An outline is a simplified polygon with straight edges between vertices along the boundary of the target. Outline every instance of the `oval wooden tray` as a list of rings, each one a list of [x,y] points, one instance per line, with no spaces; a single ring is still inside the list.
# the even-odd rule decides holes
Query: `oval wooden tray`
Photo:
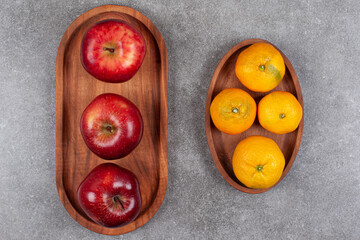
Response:
[[[74,219],[83,226],[95,232],[111,235],[117,235],[132,231],[142,226],[152,218],[160,207],[165,195],[168,175],[167,130],[167,99],[168,77],[168,58],[165,44],[160,33],[152,22],[141,13],[131,8],[113,5],[105,5],[93,9],[83,14],[74,21],[65,32],[58,48],[56,67],[56,180],[59,196],[65,208]],[[138,177],[142,196],[142,205],[140,214],[135,221],[123,227],[111,229],[100,226],[89,219],[81,209],[76,198],[76,192],[80,183],[95,166],[105,162],[109,162],[98,157],[89,150],[82,139],[80,131],[80,118],[83,111],[90,102],[101,93],[117,93],[131,100],[141,111],[144,122],[144,132],[141,142],[131,154],[120,160],[110,161],[130,170]],[[81,64],[80,57],[80,45],[84,32],[93,24],[104,19],[120,19],[132,25],[142,34],[146,42],[147,48],[146,56],[140,69],[132,79],[124,83],[116,84],[107,83],[97,80],[87,73]]]
[[[257,118],[251,128],[241,134],[235,135],[229,135],[221,132],[213,125],[210,115],[210,104],[215,96],[224,89],[234,87],[242,89],[249,93],[255,100],[258,105],[261,98],[270,92],[260,93],[251,91],[241,84],[235,74],[235,64],[239,53],[254,43],[263,42],[270,43],[260,39],[248,39],[236,45],[222,58],[215,71],[209,87],[206,103],[205,124],[208,144],[212,156],[217,168],[223,177],[230,185],[239,190],[244,192],[253,194],[260,193],[267,191],[276,185],[266,189],[252,189],[245,186],[237,179],[233,171],[232,164],[232,156],[236,146],[241,140],[249,136],[256,135],[261,135],[273,139],[279,146],[285,156],[286,162],[284,171],[278,183],[284,178],[290,169],[295,159],[300,146],[303,130],[303,117],[299,126],[294,132],[282,135],[278,135],[270,132],[261,127]],[[286,67],[286,72],[282,81],[273,91],[286,91],[292,93],[298,100],[303,108],[303,101],[301,89],[295,72],[290,62],[284,54],[278,48],[284,59]]]

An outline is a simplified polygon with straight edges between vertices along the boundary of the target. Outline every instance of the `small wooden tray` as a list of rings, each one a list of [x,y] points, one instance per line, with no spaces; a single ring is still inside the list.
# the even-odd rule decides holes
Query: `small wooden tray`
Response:
[[[138,11],[128,7],[112,5],[105,5],[93,9],[83,14],[74,21],[65,32],[58,48],[56,67],[56,180],[59,196],[65,208],[74,219],[83,226],[98,233],[112,235],[123,234],[134,230],[142,226],[152,218],[160,207],[166,192],[168,174],[167,105],[168,71],[168,59],[166,47],[161,34],[152,22]],[[107,19],[120,19],[135,27],[143,36],[146,42],[147,48],[146,56],[140,69],[132,79],[124,83],[115,84],[102,82],[92,77],[83,67],[80,60],[80,46],[83,35],[88,28],[95,23]],[[107,161],[98,157],[89,150],[82,139],[80,131],[80,118],[83,111],[90,102],[101,93],[117,93],[131,100],[140,109],[144,123],[144,132],[141,142],[131,154],[121,160]],[[139,181],[142,198],[141,212],[135,221],[125,226],[118,228],[105,228],[91,221],[84,213],[78,203],[76,193],[78,187],[81,182],[94,167],[104,162],[112,162],[130,170],[136,175]]]
[[[244,192],[253,194],[260,193],[267,191],[276,185],[266,189],[252,189],[245,186],[237,179],[233,171],[232,164],[232,156],[236,146],[242,140],[249,136],[256,135],[264,136],[272,139],[278,144],[286,159],[285,168],[281,177],[278,183],[284,178],[290,169],[295,159],[300,146],[303,130],[304,120],[302,119],[297,129],[293,132],[287,134],[279,135],[270,132],[261,127],[257,118],[251,128],[241,134],[235,135],[229,135],[221,132],[213,125],[210,115],[210,106],[213,99],[216,95],[224,89],[233,87],[242,89],[249,93],[255,100],[257,104],[263,97],[269,93],[260,93],[251,91],[241,84],[235,74],[235,64],[239,53],[254,43],[263,42],[270,43],[260,39],[248,39],[236,45],[222,58],[215,71],[210,84],[207,97],[206,104],[205,122],[207,138],[210,151],[214,161],[220,173],[230,185],[239,190]],[[284,54],[278,49],[283,56],[286,67],[286,72],[282,81],[273,91],[286,91],[291,93],[297,98],[303,109],[303,101],[301,89],[295,72],[290,62]]]

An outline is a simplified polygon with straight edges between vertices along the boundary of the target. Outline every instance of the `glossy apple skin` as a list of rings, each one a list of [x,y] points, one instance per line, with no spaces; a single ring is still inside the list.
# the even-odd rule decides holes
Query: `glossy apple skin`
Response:
[[[139,214],[141,207],[141,196],[139,184],[136,176],[128,170],[111,163],[106,163],[98,166],[92,170],[79,186],[77,193],[78,202],[88,217],[100,225],[111,228],[120,227],[132,222]]]
[[[109,160],[116,159],[124,157],[134,150],[141,140],[143,133],[143,122],[141,114],[137,107],[129,100],[117,94],[106,93],[98,96],[88,105],[81,116],[80,125],[81,134],[86,144],[90,150],[101,158]]]
[[[125,82],[133,77],[140,67],[144,59],[146,52],[146,44],[142,35],[134,28],[125,22],[118,20],[106,20],[97,23],[88,29],[82,40],[81,47],[81,62],[86,71],[96,78],[103,81],[114,83]]]

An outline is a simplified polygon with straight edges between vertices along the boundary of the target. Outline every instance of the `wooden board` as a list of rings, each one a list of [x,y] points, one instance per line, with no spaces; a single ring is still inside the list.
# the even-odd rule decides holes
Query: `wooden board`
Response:
[[[167,104],[168,72],[168,58],[165,44],[160,33],[152,22],[138,11],[128,7],[112,5],[105,5],[93,9],[83,14],[74,21],[65,32],[58,48],[56,67],[56,180],[59,196],[65,208],[74,219],[83,226],[95,232],[111,235],[117,235],[132,231],[142,226],[152,218],[160,207],[165,195],[168,175]],[[144,122],[144,131],[142,140],[135,150],[129,155],[122,159],[110,161],[130,170],[138,177],[142,198],[141,212],[135,221],[123,227],[111,229],[100,226],[89,219],[80,208],[76,195],[76,191],[80,183],[94,167],[102,163],[109,162],[98,157],[89,150],[82,139],[80,131],[80,118],[83,111],[90,102],[101,93],[117,93],[127,98],[137,105],[142,115]],[[95,23],[107,19],[120,19],[135,27],[143,36],[146,42],[147,48],[146,56],[140,69],[132,79],[124,83],[115,84],[102,82],[92,77],[83,67],[80,60],[80,46],[83,35],[88,28]]]
[[[237,179],[233,171],[232,164],[232,156],[236,147],[239,142],[247,137],[254,135],[259,135],[271,138],[277,143],[285,156],[286,162],[284,171],[278,183],[284,178],[290,169],[295,159],[300,146],[303,130],[304,120],[302,119],[298,128],[293,132],[281,135],[275,134],[268,131],[261,127],[257,118],[251,128],[241,134],[235,135],[230,135],[221,132],[213,125],[210,115],[210,105],[215,96],[224,89],[233,87],[242,89],[249,93],[255,100],[257,104],[263,97],[269,93],[260,93],[251,91],[241,84],[235,74],[235,64],[239,53],[254,43],[263,42],[270,43],[260,39],[248,39],[236,45],[222,58],[215,71],[209,87],[206,103],[205,124],[208,143],[210,151],[217,168],[226,181],[232,186],[237,189],[244,192],[253,194],[265,192],[272,188],[262,189],[254,189],[248,188]],[[284,54],[278,49],[283,56],[286,67],[286,73],[281,83],[276,88],[271,91],[286,91],[291,93],[297,98],[303,109],[303,101],[301,89],[295,72],[290,62]]]

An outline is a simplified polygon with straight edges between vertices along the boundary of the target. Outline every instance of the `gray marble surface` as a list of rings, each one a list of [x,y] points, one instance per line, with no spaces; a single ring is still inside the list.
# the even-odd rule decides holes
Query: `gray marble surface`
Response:
[[[112,1],[56,0],[44,1],[1,0],[0,19],[0,195],[0,239],[356,239],[360,238],[359,218],[360,214],[360,91],[359,62],[360,48],[359,1],[309,1],[234,1]],[[159,29],[167,45],[169,57],[169,119],[168,123],[169,141],[169,178],[166,197],[158,213],[145,225],[136,231],[120,236],[103,236],[83,228],[67,213],[59,200],[55,182],[55,67],[57,48],[65,29],[82,13],[92,8],[107,3],[130,6],[145,14]],[[292,169],[283,181],[275,188],[261,195],[248,195],[233,188],[221,177],[213,162],[207,146],[204,123],[204,112],[207,89],[213,72],[222,56],[235,44],[248,38],[262,38],[274,43],[288,56],[296,71],[303,91],[305,122],[302,145]]]

